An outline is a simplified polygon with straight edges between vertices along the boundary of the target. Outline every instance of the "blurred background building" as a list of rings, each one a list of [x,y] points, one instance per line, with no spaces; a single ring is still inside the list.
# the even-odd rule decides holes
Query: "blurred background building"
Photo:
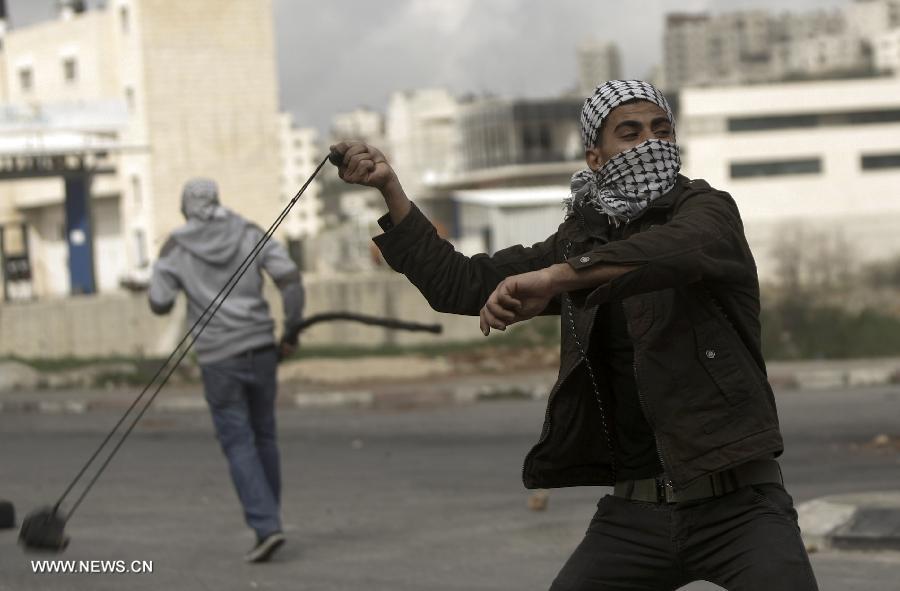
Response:
[[[279,123],[270,1],[260,0],[224,4],[211,0],[181,1],[110,0],[102,9],[86,11],[84,2],[60,0],[56,19],[4,32],[0,57],[0,146],[4,165],[0,185],[0,221],[4,237],[1,255],[19,265],[5,265],[5,298],[56,296],[117,290],[121,284],[144,280],[165,236],[181,222],[180,189],[186,179],[200,175],[217,179],[224,204],[266,226],[279,204]]]
[[[597,86],[608,80],[622,78],[621,59],[618,46],[611,42],[603,42],[593,39],[582,42],[577,49],[578,71],[578,92],[582,97],[590,95]]]
[[[21,27],[0,27],[0,245],[5,300],[23,300],[139,288],[166,236],[180,222],[180,187],[190,176],[206,175],[219,181],[224,204],[266,227],[319,164],[330,143],[351,138],[366,141],[384,150],[410,195],[460,251],[469,254],[545,239],[561,222],[571,174],[585,165],[578,120],[583,98],[606,79],[623,77],[621,47],[607,39],[586,38],[573,45],[571,83],[554,96],[500,96],[481,90],[423,86],[385,93],[383,104],[337,109],[327,126],[302,128],[278,101],[271,0],[227,1],[109,0],[88,10],[83,2],[59,1],[52,19]],[[763,282],[779,282],[797,256],[830,262],[818,272],[832,274],[900,256],[900,242],[894,229],[900,219],[900,0],[849,0],[840,7],[802,12],[739,11],[663,14],[663,56],[648,75],[665,90],[676,111],[686,173],[732,193],[739,203]],[[308,277],[334,281],[378,275],[387,270],[371,241],[384,208],[379,192],[342,183],[329,165],[294,208],[279,234]]]
[[[686,89],[682,94],[679,134],[684,134],[686,175],[706,178],[712,185],[729,191],[738,202],[762,277],[771,278],[776,272],[782,256],[795,256],[779,248],[787,235],[803,231],[825,237],[807,244],[808,252],[831,247],[822,260],[837,266],[858,265],[900,254],[900,126],[900,78],[878,78]]]

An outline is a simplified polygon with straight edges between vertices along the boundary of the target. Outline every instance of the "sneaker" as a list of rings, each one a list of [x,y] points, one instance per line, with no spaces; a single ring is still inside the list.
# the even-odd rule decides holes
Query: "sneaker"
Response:
[[[271,534],[264,538],[259,540],[255,547],[248,552],[245,556],[246,562],[256,563],[265,562],[269,560],[278,548],[285,543],[286,539],[282,532],[279,531]]]

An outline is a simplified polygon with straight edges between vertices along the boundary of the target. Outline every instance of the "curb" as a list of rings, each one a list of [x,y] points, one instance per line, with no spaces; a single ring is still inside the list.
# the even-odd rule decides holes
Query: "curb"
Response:
[[[882,491],[828,496],[802,503],[797,507],[798,521],[807,550],[811,552],[828,549],[869,551],[874,550],[900,551],[900,492]]]
[[[546,398],[554,384],[552,380],[539,379],[524,383],[511,383],[507,385],[495,385],[449,384],[420,386],[405,384],[391,390],[361,389],[329,390],[288,393],[280,396],[277,404],[278,408],[315,408],[408,409],[456,405],[505,400],[537,400]],[[132,404],[133,398],[70,399],[65,400],[19,399],[0,401],[0,414],[78,415],[96,411],[123,411]],[[203,396],[199,393],[189,396],[183,395],[163,397],[155,401],[149,411],[157,413],[185,413],[207,411],[207,405]]]
[[[538,381],[527,384],[512,384],[508,386],[472,385],[447,386],[438,388],[428,388],[423,390],[407,389],[396,391],[350,390],[340,391],[327,391],[315,393],[298,393],[293,395],[293,406],[297,408],[323,408],[348,406],[362,408],[408,408],[451,405],[504,400],[539,400],[547,397],[555,382]]]

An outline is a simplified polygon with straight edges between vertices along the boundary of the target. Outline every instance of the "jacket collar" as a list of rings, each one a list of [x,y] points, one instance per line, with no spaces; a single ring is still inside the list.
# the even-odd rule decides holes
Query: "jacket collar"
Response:
[[[603,242],[608,242],[612,225],[608,216],[601,213],[591,207],[581,204],[573,205],[574,215],[567,221],[571,224],[569,236],[572,240],[578,242],[584,242],[590,239],[599,240]],[[651,203],[640,217],[633,222],[640,223],[640,219],[650,210],[663,211],[671,209],[685,189],[686,184],[691,180],[679,174],[672,189]]]

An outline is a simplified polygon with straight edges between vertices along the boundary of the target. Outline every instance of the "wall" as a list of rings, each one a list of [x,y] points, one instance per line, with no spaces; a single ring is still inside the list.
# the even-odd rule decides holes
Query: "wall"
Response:
[[[15,355],[26,358],[104,357],[115,356],[167,356],[186,330],[183,324],[184,304],[182,297],[171,316],[157,317],[150,313],[144,293],[128,293],[124,292],[0,305],[0,356]],[[433,311],[418,291],[402,276],[392,273],[374,273],[343,278],[305,279],[307,294],[306,315],[334,311],[349,311],[424,323],[440,323],[445,327],[442,335],[394,331],[347,322],[331,322],[317,325],[302,335],[302,343],[309,345],[372,345],[428,343],[481,339],[477,318],[442,314]],[[281,318],[281,303],[272,284],[266,288],[274,317]]]

